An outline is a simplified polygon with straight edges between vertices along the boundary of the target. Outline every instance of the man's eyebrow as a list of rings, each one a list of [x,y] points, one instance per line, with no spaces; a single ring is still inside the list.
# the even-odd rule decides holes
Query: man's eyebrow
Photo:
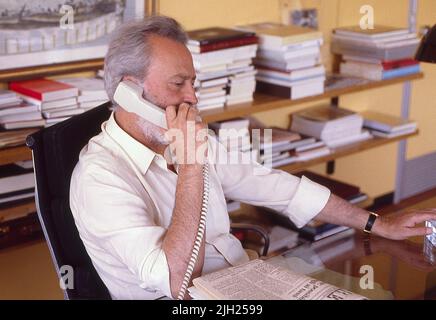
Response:
[[[185,80],[190,80],[190,79],[194,80],[196,79],[196,75],[195,74],[192,78],[190,75],[182,73],[181,73],[174,75],[170,78],[181,78]]]

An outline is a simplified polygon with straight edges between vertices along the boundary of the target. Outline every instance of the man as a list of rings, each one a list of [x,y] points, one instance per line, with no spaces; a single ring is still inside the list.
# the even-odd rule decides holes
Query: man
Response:
[[[180,162],[172,165],[165,151],[168,146],[166,131],[123,109],[123,105],[117,106],[110,119],[102,125],[102,133],[91,139],[81,153],[71,181],[70,205],[81,237],[97,271],[115,299],[154,299],[162,296],[177,297],[188,265],[199,224],[203,190],[202,163],[210,161],[209,183],[210,187],[206,229],[192,277],[248,261],[248,257],[238,240],[229,233],[229,221],[225,198],[260,206],[267,206],[289,217],[300,228],[315,217],[320,220],[361,229],[373,222],[372,233],[392,239],[403,239],[411,236],[427,234],[426,228],[415,228],[416,224],[428,219],[436,219],[436,213],[431,211],[400,215],[389,220],[371,215],[366,211],[353,206],[331,194],[329,190],[305,178],[301,179],[281,171],[267,169],[257,164],[227,164],[213,163],[217,151],[224,152],[222,147],[205,149],[203,144],[218,145],[214,139],[208,138],[189,141],[189,123],[195,123],[193,128],[195,135],[207,126],[198,120],[197,100],[193,86],[195,75],[191,55],[185,45],[187,38],[177,22],[167,17],[151,17],[143,21],[124,25],[114,34],[105,61],[105,85],[111,100],[120,81],[129,79],[143,87],[145,98],[165,110],[168,128],[182,133],[182,139],[176,139],[172,145],[177,159],[187,158],[188,143],[193,145],[195,154],[200,154],[193,163]]]

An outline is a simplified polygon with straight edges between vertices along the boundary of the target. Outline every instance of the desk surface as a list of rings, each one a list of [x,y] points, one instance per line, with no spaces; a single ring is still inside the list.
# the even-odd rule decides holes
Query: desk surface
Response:
[[[270,259],[282,259],[281,263],[300,270],[295,270],[309,275],[313,277],[360,294],[372,299],[427,299],[436,300],[436,248],[432,247],[423,237],[405,241],[395,241],[374,237],[368,238],[362,233],[352,230],[312,243],[304,243],[296,247]],[[369,289],[370,285],[371,271],[373,275],[374,283],[373,289]]]

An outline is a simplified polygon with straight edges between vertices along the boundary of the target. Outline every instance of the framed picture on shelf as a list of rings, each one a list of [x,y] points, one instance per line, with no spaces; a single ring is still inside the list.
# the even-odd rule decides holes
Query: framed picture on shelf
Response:
[[[0,70],[15,69],[104,58],[111,32],[120,24],[133,19],[140,19],[144,17],[145,7],[145,0],[2,0],[0,4]]]

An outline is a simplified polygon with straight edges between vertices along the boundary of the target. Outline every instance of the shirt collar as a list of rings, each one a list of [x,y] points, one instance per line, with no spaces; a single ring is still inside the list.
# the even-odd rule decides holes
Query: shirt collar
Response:
[[[168,171],[166,159],[153,151],[132,137],[120,127],[117,123],[115,119],[114,113],[113,111],[108,121],[104,124],[102,129],[124,150],[129,157],[140,172],[144,175],[147,171],[154,160],[158,165]]]

